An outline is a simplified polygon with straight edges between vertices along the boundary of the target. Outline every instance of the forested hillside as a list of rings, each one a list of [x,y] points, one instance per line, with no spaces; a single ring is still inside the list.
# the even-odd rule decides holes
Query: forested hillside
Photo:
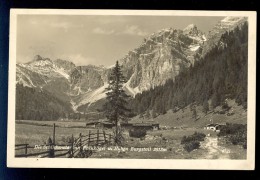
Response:
[[[180,74],[173,79],[168,79],[164,86],[159,86],[144,92],[141,94],[137,94],[134,99],[130,102],[130,106],[136,114],[141,114],[148,110],[152,110],[154,116],[166,113],[167,110],[171,109],[175,110],[176,109],[182,108],[192,103],[194,103],[206,106],[210,102],[210,106],[213,108],[223,103],[226,98],[235,99],[237,103],[247,109],[247,80],[248,46],[248,24],[244,22],[244,24],[236,28],[232,31],[224,33],[220,40],[211,51],[208,52],[203,59],[195,62],[193,66],[180,72]]]
[[[68,116],[71,111],[72,113],[72,110],[69,103],[64,102],[58,99],[49,93],[48,92],[44,92],[38,89],[28,88],[30,87],[25,87],[22,85],[17,84],[16,87],[16,119],[19,120],[56,120],[62,117],[64,117]]]

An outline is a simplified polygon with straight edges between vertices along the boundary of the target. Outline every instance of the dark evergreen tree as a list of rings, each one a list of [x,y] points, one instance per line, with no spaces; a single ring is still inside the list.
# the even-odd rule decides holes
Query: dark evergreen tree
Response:
[[[148,109],[145,114],[145,118],[147,119],[150,119],[151,117],[150,110]]]
[[[197,118],[197,111],[195,106],[194,109],[192,111],[192,117],[196,122]]]
[[[211,104],[212,108],[214,108],[220,105],[221,97],[220,99],[220,95],[217,91],[216,93],[214,93],[211,100]]]
[[[144,119],[145,115],[144,117],[144,113],[141,113],[139,116],[140,119]]]
[[[129,119],[130,109],[126,106],[128,105],[128,101],[127,101],[130,96],[126,95],[125,91],[123,89],[123,83],[125,83],[125,79],[122,73],[121,68],[117,60],[115,67],[113,68],[111,73],[109,77],[109,85],[106,89],[108,92],[105,94],[107,95],[106,102],[104,105],[104,112],[108,120],[114,124],[116,128],[115,131],[115,143],[118,144],[122,143],[121,141],[122,133],[120,129],[119,130],[120,122],[123,122],[121,121],[127,122]]]
[[[209,105],[208,100],[204,100],[203,105],[203,111],[205,114],[206,115],[209,110]]]
[[[197,114],[196,105],[197,104],[194,103],[190,104],[190,109],[192,113],[192,118],[195,120],[197,120]]]
[[[152,118],[156,118],[156,113],[153,109],[152,114]]]

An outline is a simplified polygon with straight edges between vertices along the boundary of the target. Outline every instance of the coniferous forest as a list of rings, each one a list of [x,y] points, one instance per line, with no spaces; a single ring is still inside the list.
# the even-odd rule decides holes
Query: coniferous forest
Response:
[[[173,110],[182,108],[192,103],[204,106],[209,106],[207,105],[210,99],[211,100],[209,105],[213,108],[223,104],[226,98],[235,99],[238,104],[243,106],[246,110],[247,106],[247,80],[248,58],[248,24],[246,22],[241,26],[236,28],[232,31],[223,34],[218,44],[202,58],[196,61],[193,66],[180,72],[178,76],[174,79],[170,79],[162,86],[158,86],[153,89],[146,91],[141,94],[137,94],[130,104],[131,107],[136,114],[143,114],[148,110],[152,110],[153,116],[160,114],[165,114],[167,110]]]
[[[17,84],[16,87],[16,119],[20,120],[56,120],[62,117],[67,117],[72,110],[69,103],[65,102],[62,101],[51,95],[50,93],[36,89],[25,87],[22,85]]]

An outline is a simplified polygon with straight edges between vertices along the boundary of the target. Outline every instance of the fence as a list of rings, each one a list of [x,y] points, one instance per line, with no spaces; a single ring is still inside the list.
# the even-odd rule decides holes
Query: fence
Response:
[[[55,125],[54,123],[53,134],[53,139],[49,138],[48,139],[48,143],[44,145],[38,145],[38,147],[44,147],[45,151],[39,152],[29,153],[28,151],[32,149],[32,150],[36,150],[38,148],[34,146],[30,146],[29,144],[16,144],[15,147],[15,151],[22,151],[25,153],[15,153],[15,157],[34,157],[47,158],[66,157],[70,158],[77,157],[87,157],[91,156],[93,152],[89,150],[85,151],[84,152],[84,147],[89,146],[102,146],[111,144],[112,140],[112,135],[108,134],[104,131],[98,130],[94,132],[89,131],[86,135],[84,135],[80,133],[78,138],[74,138],[73,133],[70,139],[72,140],[67,144],[55,144]]]

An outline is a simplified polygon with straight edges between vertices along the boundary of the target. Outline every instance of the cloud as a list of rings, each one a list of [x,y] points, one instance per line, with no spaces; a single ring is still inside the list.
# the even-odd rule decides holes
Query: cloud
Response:
[[[100,34],[109,35],[113,34],[116,32],[113,30],[109,30],[103,29],[99,27],[98,27],[94,29],[93,30],[92,32],[96,34]]]
[[[31,25],[36,26],[43,26],[47,27],[45,26],[52,28],[57,28],[64,29],[66,32],[69,28],[76,27],[75,24],[70,23],[72,22],[62,21],[55,20],[45,19],[37,19],[33,18],[28,21]]]
[[[130,25],[132,26],[127,26],[124,31],[123,31],[119,34],[126,34],[131,35],[144,36],[148,35],[148,32],[146,32],[142,30],[137,26],[135,25]]]
[[[62,55],[58,56],[60,57],[56,57],[56,59],[59,58],[61,59],[68,60],[79,66],[82,65],[94,64],[96,61],[96,59],[91,57],[86,57],[79,53],[77,54],[72,54],[64,55],[66,54]]]
[[[130,26],[126,26],[126,28],[120,31],[111,30],[105,29],[98,27],[94,29],[93,30],[92,32],[96,34],[110,35],[114,34],[119,35],[128,35],[143,36],[147,36],[149,33],[140,29],[138,26],[132,25]]]

